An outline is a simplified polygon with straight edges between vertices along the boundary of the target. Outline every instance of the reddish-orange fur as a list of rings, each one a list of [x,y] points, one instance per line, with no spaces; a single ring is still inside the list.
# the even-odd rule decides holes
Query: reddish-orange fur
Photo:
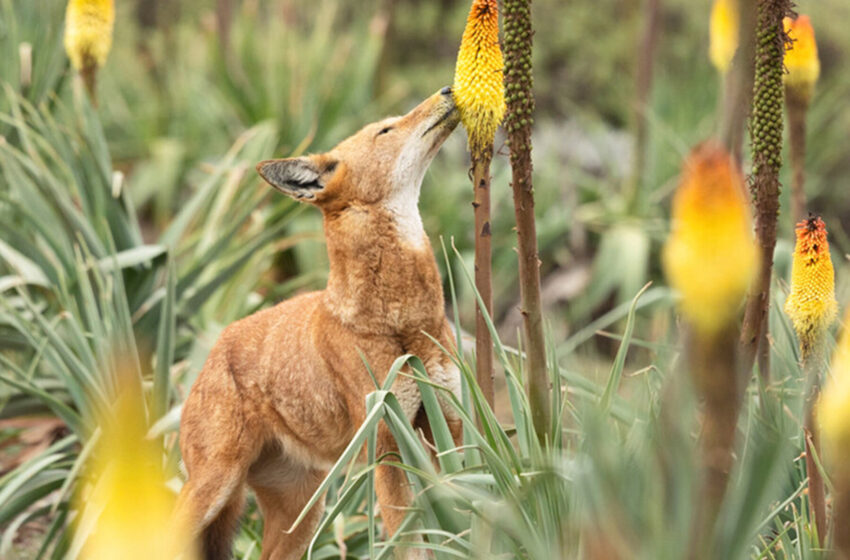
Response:
[[[375,389],[360,353],[381,381],[397,356],[408,352],[420,356],[433,379],[457,391],[460,379],[449,358],[424,334],[431,334],[449,349],[453,340],[446,320],[439,271],[416,209],[421,177],[433,156],[457,123],[457,113],[447,89],[424,102],[407,115],[371,124],[326,154],[259,163],[258,172],[282,192],[321,208],[331,269],[326,290],[300,295],[228,326],[214,346],[182,410],[181,447],[189,478],[179,497],[178,512],[196,529],[207,559],[229,558],[232,535],[241,512],[246,484],[254,491],[264,516],[263,559],[298,559],[303,553],[323,512],[319,505],[289,534],[290,527],[365,417],[365,396]],[[398,469],[381,465],[376,471],[376,489],[384,524],[391,535],[400,526],[412,499],[405,473]],[[415,383],[402,375],[392,388],[412,422],[416,419],[421,403]],[[396,445],[385,425],[379,428],[378,455],[395,451]],[[453,432],[459,437],[459,420],[446,408]],[[407,558],[421,558],[421,552],[410,547]]]

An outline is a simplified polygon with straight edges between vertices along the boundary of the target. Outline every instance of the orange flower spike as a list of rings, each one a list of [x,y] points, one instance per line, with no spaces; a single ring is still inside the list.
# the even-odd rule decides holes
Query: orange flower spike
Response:
[[[504,69],[504,60],[499,42],[498,5],[497,0],[474,0],[472,4],[458,55],[453,90],[454,98],[468,134],[470,151],[475,155],[493,143],[496,131],[504,116],[506,110],[503,75]]]
[[[722,73],[726,73],[738,48],[739,18],[737,0],[715,0],[711,10],[709,26],[709,57],[713,65]]]
[[[784,82],[787,90],[797,95],[806,101],[810,100],[820,73],[820,65],[814,31],[809,16],[801,15],[794,20],[788,17],[784,18],[784,28],[789,37],[793,42],[786,50],[784,62],[788,71],[784,76]]]
[[[669,282],[681,295],[680,310],[693,327],[702,334],[711,336],[733,321],[758,267],[758,252],[753,238],[750,208],[746,197],[743,177],[733,158],[720,146],[714,143],[705,143],[694,149],[685,162],[681,181],[673,200],[672,215],[672,230],[663,252],[663,265]]]
[[[834,291],[834,270],[830,255],[825,224],[820,217],[811,217],[798,223],[795,231],[797,237],[792,267],[791,292],[785,303],[784,310],[791,320],[799,339],[803,357],[808,356],[821,339],[825,331],[834,320],[837,313],[837,304]]]

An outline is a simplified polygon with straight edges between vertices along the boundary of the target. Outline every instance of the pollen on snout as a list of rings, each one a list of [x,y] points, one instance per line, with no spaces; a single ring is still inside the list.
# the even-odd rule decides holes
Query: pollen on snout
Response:
[[[468,134],[470,150],[474,153],[493,143],[496,131],[506,112],[503,75],[504,71],[504,63],[502,51],[499,43],[498,8],[497,0],[474,0],[471,7],[458,56],[452,92],[464,126]]]

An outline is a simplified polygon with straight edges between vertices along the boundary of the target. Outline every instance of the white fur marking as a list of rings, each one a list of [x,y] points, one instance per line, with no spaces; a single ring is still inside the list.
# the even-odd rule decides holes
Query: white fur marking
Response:
[[[416,415],[421,404],[421,396],[418,385],[414,379],[400,375],[395,381],[391,389],[409,420],[412,422]],[[445,367],[440,362],[435,362],[426,367],[430,380],[452,392],[459,401],[462,397],[460,370],[452,363]],[[458,420],[459,416],[444,394],[438,390],[438,400],[444,414],[448,420]]]
[[[303,166],[299,166],[289,170],[289,177],[287,178],[287,182],[302,183],[309,183],[315,181],[319,175],[315,171]]]
[[[401,407],[409,421],[413,421],[419,409],[421,402],[421,395],[417,384],[414,379],[404,376],[399,376],[392,385],[391,390],[396,397]]]
[[[428,369],[429,376],[431,381],[451,391],[459,401],[462,399],[461,376],[458,367],[453,363],[449,363],[448,366],[442,366],[439,362],[431,365]],[[438,392],[438,399],[442,410],[447,419],[458,419],[459,417],[456,411],[443,393]]]
[[[425,244],[426,236],[418,208],[418,204],[422,181],[425,173],[436,152],[432,142],[427,136],[423,138],[423,132],[431,125],[430,121],[426,121],[411,133],[399,156],[393,175],[394,190],[385,203],[388,210],[394,215],[396,227],[402,239],[415,248],[422,248]]]

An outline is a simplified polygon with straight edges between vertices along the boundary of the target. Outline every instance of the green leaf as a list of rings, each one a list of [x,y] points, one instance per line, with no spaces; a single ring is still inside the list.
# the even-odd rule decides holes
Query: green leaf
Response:
[[[619,387],[630,342],[633,334],[635,323],[635,316],[638,302],[640,298],[649,288],[652,283],[648,283],[639,291],[632,301],[629,309],[626,326],[624,333],[623,338],[614,361],[605,390],[600,401],[600,406],[605,415],[610,409],[613,396]]]
[[[157,339],[156,356],[156,364],[154,372],[153,391],[153,407],[152,414],[153,418],[158,419],[164,415],[168,408],[171,384],[170,374],[171,366],[174,361],[176,338],[176,300],[177,284],[175,266],[170,262],[166,270],[166,294],[163,308],[161,313]]]
[[[164,245],[143,245],[119,252],[114,255],[98,260],[98,266],[105,272],[130,268],[144,264],[148,264],[156,258],[166,253],[167,249]]]

